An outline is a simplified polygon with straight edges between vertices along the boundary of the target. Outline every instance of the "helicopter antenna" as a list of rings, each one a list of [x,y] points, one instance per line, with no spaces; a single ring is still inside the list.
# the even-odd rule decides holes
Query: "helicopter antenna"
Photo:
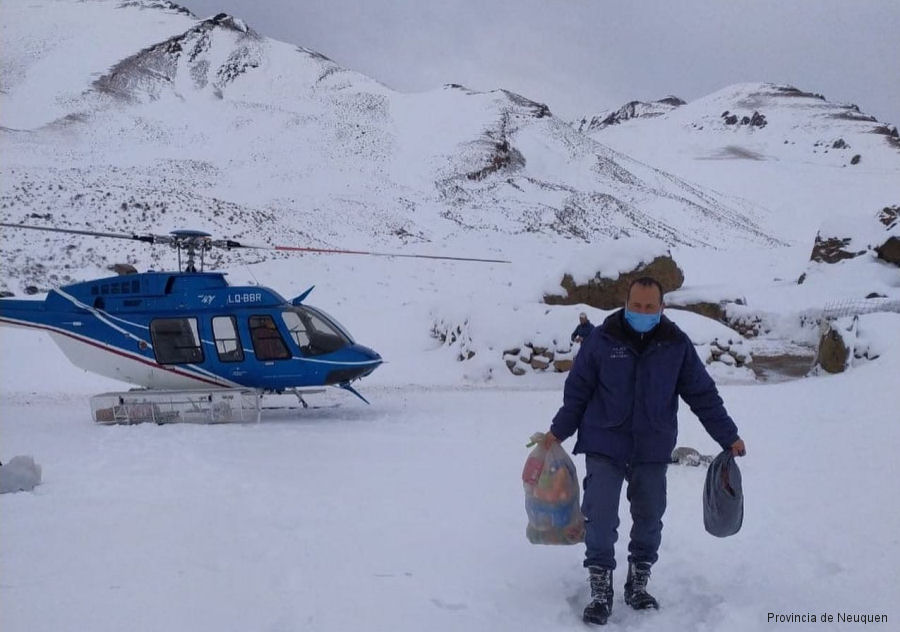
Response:
[[[260,284],[257,278],[253,273],[252,270],[249,265],[244,265],[244,268],[247,272],[253,279],[254,282],[256,286],[261,285]]]
[[[113,233],[74,229],[68,229],[20,224],[0,223],[2,227],[28,229],[91,236],[133,240],[153,244],[169,244],[177,250],[179,270],[186,272],[196,272],[196,257],[199,253],[201,273],[205,262],[205,253],[213,247],[229,250],[242,248],[273,251],[304,252],[320,254],[345,254],[386,257],[412,258],[466,262],[497,263],[508,264],[509,260],[404,253],[400,253],[278,245],[266,245],[246,244],[235,240],[225,239],[213,240],[209,234],[201,231],[187,230],[171,231],[170,235]],[[182,270],[181,249],[185,250],[186,263]]]

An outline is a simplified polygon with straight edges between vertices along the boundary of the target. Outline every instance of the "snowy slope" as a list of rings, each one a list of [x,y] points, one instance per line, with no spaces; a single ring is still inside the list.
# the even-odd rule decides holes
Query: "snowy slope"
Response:
[[[894,125],[877,121],[854,105],[835,104],[818,95],[787,86],[753,83],[733,85],[653,118],[635,118],[591,131],[590,135],[606,145],[687,180],[762,205],[772,211],[767,225],[785,240],[811,240],[820,222],[834,215],[849,215],[858,219],[871,217],[884,206],[895,205],[900,197],[900,139]]]
[[[0,561],[4,570],[0,620],[8,632],[69,629],[316,630],[511,630],[584,629],[579,615],[588,595],[580,547],[537,547],[527,543],[520,476],[528,434],[544,428],[561,402],[560,388],[371,388],[372,408],[339,399],[341,407],[271,415],[259,426],[94,427],[87,419],[86,396],[108,386],[92,376],[70,381],[56,394],[43,393],[41,365],[62,361],[49,342],[25,346],[33,359],[19,366],[19,377],[4,385],[0,407],[1,455],[34,454],[44,470],[44,482],[34,493],[0,496]],[[677,629],[754,631],[768,629],[767,614],[883,614],[895,621],[900,511],[889,499],[895,491],[896,465],[889,455],[900,443],[895,416],[900,400],[885,378],[900,370],[896,348],[883,363],[871,363],[847,375],[764,386],[724,386],[722,394],[750,449],[741,463],[746,500],[742,532],[722,541],[703,532],[701,509],[702,469],[673,466],[668,475],[669,497],[660,561],[655,567],[651,587],[663,606],[659,612],[632,613],[620,599],[630,518],[623,506],[612,626],[627,630]],[[687,409],[682,410],[680,443],[710,454],[717,449]],[[856,625],[791,624],[794,630],[852,630]],[[874,330],[900,327],[895,316],[870,324]],[[8,330],[2,330],[3,349],[9,349]]]
[[[20,222],[37,212],[51,225],[80,223],[112,230],[188,226],[255,241],[272,239],[270,227],[277,222],[281,236],[292,243],[406,246],[406,242],[445,242],[447,248],[466,249],[471,232],[545,236],[547,245],[644,233],[672,243],[714,246],[723,235],[737,242],[769,246],[782,242],[766,229],[766,209],[708,191],[610,150],[559,121],[542,105],[503,90],[479,94],[454,85],[422,94],[399,94],[312,51],[266,38],[236,18],[220,15],[198,21],[174,10],[101,2],[80,3],[36,2],[32,11],[16,6],[3,16],[3,36],[15,53],[9,63],[15,79],[5,87],[7,104],[0,112],[0,138],[7,156],[0,185],[0,209],[6,221]],[[47,287],[62,267],[100,269],[106,262],[80,248],[55,263],[42,275],[28,259],[3,252],[7,268],[26,281]],[[68,73],[59,58],[73,56],[41,18],[57,10],[67,18],[67,47],[83,46],[94,51]],[[121,30],[123,20],[135,34],[130,51],[119,37],[101,37],[100,29]],[[19,49],[49,47],[49,51],[33,66]],[[28,104],[40,97],[36,85],[49,92],[49,106],[31,110]],[[130,250],[112,245],[106,255],[124,258]],[[157,264],[145,254],[137,255],[141,267]],[[36,244],[36,238],[23,234],[23,243]]]

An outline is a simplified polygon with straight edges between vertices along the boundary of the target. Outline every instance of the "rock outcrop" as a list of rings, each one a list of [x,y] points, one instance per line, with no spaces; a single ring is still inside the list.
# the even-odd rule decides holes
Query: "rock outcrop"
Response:
[[[614,278],[603,277],[601,272],[583,284],[577,284],[571,274],[565,274],[559,285],[566,291],[565,295],[544,294],[544,302],[550,304],[584,304],[606,310],[619,308],[624,304],[628,286],[633,280],[645,276],[653,277],[660,282],[665,292],[673,291],[681,287],[684,281],[684,274],[670,255],[656,257],[647,264],[641,264],[634,270],[620,274]]]

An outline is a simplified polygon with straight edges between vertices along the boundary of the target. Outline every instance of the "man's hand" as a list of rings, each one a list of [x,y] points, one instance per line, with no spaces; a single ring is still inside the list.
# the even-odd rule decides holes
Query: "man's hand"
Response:
[[[545,434],[543,441],[542,440],[541,445],[545,450],[550,448],[554,443],[559,443],[559,440],[548,430]]]
[[[742,439],[739,439],[730,446],[733,456],[744,456],[746,453],[746,448],[744,443]]]

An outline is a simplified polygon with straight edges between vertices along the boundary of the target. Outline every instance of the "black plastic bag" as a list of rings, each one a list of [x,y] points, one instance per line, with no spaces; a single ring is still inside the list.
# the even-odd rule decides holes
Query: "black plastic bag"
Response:
[[[731,450],[725,450],[718,455],[709,466],[704,489],[703,500],[704,525],[707,532],[718,537],[728,537],[738,532],[742,526],[743,516],[743,495],[741,474]]]

